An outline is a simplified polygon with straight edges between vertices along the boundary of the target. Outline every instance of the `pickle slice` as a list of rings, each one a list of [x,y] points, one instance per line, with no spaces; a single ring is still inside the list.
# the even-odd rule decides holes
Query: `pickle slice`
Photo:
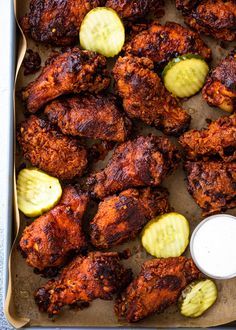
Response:
[[[144,228],[142,233],[141,240],[143,246],[148,253],[158,258],[177,257],[181,255],[185,250],[189,242],[189,226],[188,222],[184,216],[177,213],[172,212],[157,217],[149,222]]]
[[[107,57],[113,57],[118,54],[121,50],[124,44],[125,38],[125,31],[124,26],[121,20],[118,15],[113,9],[104,7],[97,7],[90,11],[85,17],[81,25],[80,32],[80,43],[83,49],[94,51],[103,55]]]
[[[208,278],[204,280],[196,281],[188,285],[182,293],[179,299],[179,306],[181,314],[187,317],[197,317],[201,315],[214,304],[217,298],[217,288],[214,282]]]
[[[62,189],[60,183],[58,179],[50,176],[40,170],[36,168],[27,168],[20,171],[17,180],[17,199],[19,208],[26,216],[30,217],[34,217],[38,216],[47,211],[57,204],[61,197],[62,193]]]

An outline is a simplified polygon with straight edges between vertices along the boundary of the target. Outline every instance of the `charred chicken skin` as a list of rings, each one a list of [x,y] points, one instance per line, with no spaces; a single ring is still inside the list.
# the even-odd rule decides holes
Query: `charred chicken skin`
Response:
[[[182,256],[173,258],[154,259],[146,261],[143,265],[140,273],[131,283],[116,301],[115,306],[115,312],[119,318],[124,318],[129,322],[136,322],[156,312],[161,312],[172,304],[176,303],[181,291],[191,282],[199,278],[201,274],[194,264],[192,260]]]
[[[230,116],[221,117],[217,120],[209,125],[207,129],[197,130],[191,130],[187,132],[180,137],[179,141],[183,148],[184,148],[188,158],[193,160],[201,158],[202,159],[206,159],[209,157],[219,157],[225,161],[229,161],[236,160],[236,113]]]
[[[107,88],[110,82],[110,78],[107,76],[106,65],[106,58],[91,51],[83,51],[76,47],[55,57],[52,61],[43,68],[42,72],[37,79],[29,84],[22,93],[22,98],[26,105],[29,112],[34,113],[44,106],[47,103],[64,94],[74,93],[78,93],[86,91],[96,93]]]
[[[87,95],[81,95],[58,99],[46,106],[45,112],[51,122],[58,125],[63,134],[99,139],[109,141],[124,142],[126,139],[131,127],[131,121],[121,113],[114,97],[110,95],[93,95],[89,94]]]
[[[227,41],[231,41],[236,40],[236,4],[235,0],[176,0],[176,5],[177,9],[182,10],[186,23],[191,27],[197,31],[202,32],[213,37]]]
[[[203,41],[198,34],[174,22],[167,22],[164,26],[154,21],[147,29],[139,33],[129,42],[124,46],[124,50],[128,53],[140,57],[147,57],[153,61],[157,66],[162,66],[172,59],[180,55],[191,53],[200,55],[206,60],[211,60],[211,51]]]
[[[69,254],[73,251],[79,252],[87,247],[87,243],[82,228],[82,220],[88,201],[88,196],[82,192],[77,192],[75,188],[71,186],[67,186],[64,190],[59,204],[49,211],[32,222],[32,224],[25,228],[19,244],[22,252],[26,259],[28,265],[37,269],[42,272],[54,268],[58,268],[64,264]]]
[[[46,312],[50,315],[58,314],[63,306],[68,305],[88,305],[93,300],[98,298],[106,300],[111,300],[113,294],[117,293],[128,285],[132,278],[132,271],[129,269],[125,269],[121,264],[119,254],[115,252],[99,253],[101,252],[92,252],[86,257],[77,257],[67,266],[63,270],[58,279],[49,281],[35,292],[35,300],[38,305],[40,310]]]
[[[147,58],[140,58],[129,55],[118,59],[113,70],[114,77],[116,84],[116,89],[118,93],[123,100],[123,105],[124,109],[130,118],[135,118],[140,119],[149,125],[153,125],[157,128],[161,129],[165,134],[174,135],[179,135],[187,129],[190,123],[191,117],[179,106],[177,101],[165,88],[157,74],[153,71],[154,67],[153,62]]]
[[[37,167],[51,175],[61,179],[71,179],[77,176],[81,176],[87,165],[87,153],[85,149],[79,145],[77,140],[66,136],[60,133],[55,127],[51,126],[48,122],[33,115],[32,115],[20,124],[18,135],[17,134],[18,141],[22,149],[25,159],[29,160],[32,165]]]
[[[222,60],[219,64],[210,74],[202,91],[203,98],[205,99],[210,106],[215,106],[220,108],[225,111],[232,112],[236,110],[236,49],[230,53],[227,57]]]
[[[99,205],[98,210],[90,225],[90,235],[92,244],[97,248],[102,249],[106,249],[135,238],[136,236],[147,222],[157,215],[165,213],[169,211],[168,197],[168,193],[166,189],[162,188],[151,189],[149,188],[145,188],[140,190],[134,189],[129,189],[122,192],[118,195],[114,195],[106,198]]]
[[[188,190],[196,202],[202,209],[203,216],[217,213],[224,212],[228,209],[236,207],[236,162],[232,162],[228,163],[220,161],[203,161],[193,162],[187,161],[184,167],[187,174]]]
[[[89,177],[87,181],[89,188],[98,199],[132,187],[149,186],[158,186],[169,173],[176,168],[179,162],[179,154],[177,149],[166,137],[158,137],[153,135],[145,136],[141,136],[131,141],[125,142],[116,148],[113,155],[105,169]]]

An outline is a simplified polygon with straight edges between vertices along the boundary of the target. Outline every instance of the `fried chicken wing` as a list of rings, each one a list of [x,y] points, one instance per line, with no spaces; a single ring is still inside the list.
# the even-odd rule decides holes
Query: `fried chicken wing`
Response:
[[[124,317],[128,322],[136,322],[156,312],[161,312],[172,304],[176,303],[181,291],[191,282],[199,278],[200,276],[200,272],[196,267],[191,259],[182,256],[180,257],[172,258],[154,259],[146,261],[143,265],[140,273],[131,283],[116,301],[115,306],[115,311],[118,317],[120,318]]]
[[[58,205],[32,222],[32,224],[25,228],[19,244],[23,255],[25,256],[28,265],[37,269],[42,272],[45,271],[62,266],[71,252],[75,251],[79,252],[87,247],[87,243],[82,228],[82,218],[87,206],[88,201],[88,197],[86,193],[77,192],[75,188],[71,186],[68,186],[64,188],[62,197]]]
[[[236,40],[236,4],[235,0],[193,0],[195,1],[187,0],[176,0],[176,5],[177,9],[182,10],[185,19],[185,23],[197,31],[202,32],[213,37],[227,41],[231,41]]]
[[[51,126],[48,122],[33,115],[31,115],[26,121],[21,122],[17,136],[18,141],[22,149],[24,157],[29,160],[32,165],[37,167],[51,175],[59,178],[60,179],[71,179],[77,176],[81,176],[87,165],[87,153],[84,147],[80,146],[77,140],[66,136],[60,133],[55,127]]]
[[[134,189],[129,189],[122,192],[118,195],[114,195],[106,198],[99,204],[98,210],[90,225],[90,235],[92,244],[97,248],[106,249],[135,238],[146,223],[157,215],[165,213],[169,211],[168,194],[167,189],[161,188],[153,189],[145,188],[140,190]]]
[[[161,182],[170,172],[176,168],[179,162],[179,154],[177,149],[166,137],[158,137],[153,135],[145,136],[141,136],[131,141],[125,142],[116,148],[113,155],[105,169],[99,172],[94,174],[88,178],[87,183],[90,189],[96,197],[101,198],[132,187],[147,186],[158,186]]]
[[[221,61],[218,65],[210,74],[202,91],[203,98],[206,100],[209,105],[218,107],[224,110],[229,112],[236,111],[236,49],[231,52],[228,56]]]
[[[113,70],[114,77],[117,91],[123,100],[123,107],[129,117],[140,119],[149,125],[153,125],[157,128],[161,129],[165,134],[174,135],[179,135],[187,129],[190,123],[191,118],[179,105],[177,101],[165,88],[157,74],[153,71],[154,67],[153,62],[147,58],[140,58],[130,55],[123,57],[119,57]]]
[[[229,161],[236,160],[236,113],[230,116],[221,117],[217,120],[209,125],[207,129],[197,130],[191,130],[182,135],[179,140],[180,143],[185,150],[189,159],[195,160],[201,158],[205,159],[209,157],[219,156],[221,158],[225,161]]]
[[[128,285],[132,278],[132,271],[129,269],[125,269],[121,264],[119,254],[115,252],[99,253],[101,252],[92,252],[86,257],[77,257],[66,267],[64,269],[58,279],[49,281],[35,292],[35,300],[41,311],[49,312],[49,315],[54,315],[59,313],[61,308],[66,305],[83,305],[87,302],[87,307],[91,301],[98,298],[106,300],[112,299],[112,295],[118,292]]]
[[[174,22],[167,22],[164,26],[154,21],[147,29],[139,33],[135,36],[124,46],[124,50],[130,54],[141,57],[147,57],[153,61],[157,66],[162,66],[176,56],[188,53],[200,54],[205,60],[210,60],[211,56],[211,50],[202,40],[198,34]]]
[[[187,161],[184,167],[187,174],[188,188],[189,193],[191,194],[195,201],[202,209],[203,216],[217,213],[224,212],[228,209],[236,207],[236,162],[227,163],[218,161],[201,161],[193,162]]]
[[[22,92],[22,98],[25,102],[29,112],[34,113],[50,101],[63,94],[78,93],[85,91],[92,92],[98,92],[107,88],[110,82],[110,79],[107,74],[106,67],[106,58],[103,56],[90,51],[83,51],[76,47],[55,57],[52,62],[46,65],[37,79],[29,84]]]
[[[131,127],[131,123],[129,119],[124,116],[120,111],[115,98],[111,95],[95,95],[89,94],[87,95],[81,95],[58,99],[46,106],[45,112],[52,123],[58,125],[63,134],[67,134],[75,136],[79,136],[100,139],[108,141],[124,142],[126,139]]]
[[[74,44],[79,41],[79,32],[82,21],[87,13],[94,8],[100,5],[100,0],[31,0],[30,3],[29,13],[22,18],[21,22],[21,26],[24,32],[37,42],[38,42],[60,46],[66,46]]]

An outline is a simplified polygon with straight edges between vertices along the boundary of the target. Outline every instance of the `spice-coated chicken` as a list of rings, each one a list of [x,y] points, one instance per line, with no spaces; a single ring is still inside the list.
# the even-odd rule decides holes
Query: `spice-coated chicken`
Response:
[[[130,54],[141,57],[147,57],[153,61],[157,65],[162,66],[175,57],[188,53],[199,54],[206,60],[210,60],[211,56],[211,51],[203,41],[198,34],[174,22],[168,22],[164,25],[162,25],[157,22],[153,22],[147,29],[139,33],[135,36],[124,46],[124,50]]]
[[[172,258],[154,259],[146,261],[143,265],[140,273],[131,283],[116,301],[115,306],[115,312],[119,318],[124,318],[129,322],[136,322],[156,312],[161,312],[172,304],[176,303],[181,292],[190,282],[199,278],[200,276],[200,272],[196,267],[191,259],[182,256],[180,257]]]
[[[157,128],[161,129],[165,134],[172,135],[179,135],[187,129],[190,123],[191,118],[180,106],[177,101],[165,88],[157,74],[153,71],[154,65],[150,59],[146,58],[140,58],[130,55],[123,57],[119,57],[113,70],[114,77],[116,85],[116,89],[118,93],[123,100],[123,107],[129,117],[140,119],[149,125],[153,125]]]
[[[94,174],[88,178],[87,183],[90,189],[96,197],[101,198],[132,187],[147,186],[158,186],[169,173],[177,167],[180,158],[179,155],[178,150],[166,137],[159,137],[152,135],[147,136],[141,136],[131,141],[125,142],[116,148],[113,155],[105,169],[99,172]]]
[[[120,257],[118,253],[114,252],[101,253],[99,252],[92,252],[86,257],[77,257],[67,266],[63,270],[58,279],[49,281],[35,292],[35,300],[38,305],[40,310],[46,312],[50,315],[54,315],[59,313],[61,308],[66,305],[81,305],[81,307],[87,307],[91,301],[98,298],[106,300],[111,300],[113,294],[117,293],[128,285],[132,279],[132,271],[123,267],[120,262]]]
[[[78,93],[86,91],[91,92],[98,92],[107,88],[110,82],[110,78],[107,76],[106,65],[106,58],[91,51],[83,51],[76,47],[55,57],[52,61],[43,68],[42,72],[37,79],[29,84],[22,93],[22,97],[26,104],[28,111],[34,113],[50,101],[64,94],[74,93]]]
[[[30,0],[30,9],[28,14],[21,19],[21,26],[23,31],[33,39],[38,42],[60,46],[65,46],[74,44],[79,41],[79,31],[82,21],[87,13],[94,8],[100,6],[100,0]]]
[[[202,209],[203,216],[217,213],[224,212],[228,209],[236,207],[236,162],[232,162],[228,163],[220,161],[201,161],[193,162],[187,161],[184,167],[187,174],[188,188],[189,193],[191,194],[195,201]]]
[[[32,165],[37,167],[51,175],[61,179],[71,179],[82,174],[86,167],[87,163],[87,154],[86,149],[79,145],[77,140],[62,134],[54,127],[49,124],[48,122],[33,115],[32,114],[29,118],[20,124],[18,135],[17,134],[18,141],[22,149],[24,157],[29,160]]]
[[[22,252],[26,259],[28,265],[37,269],[42,272],[47,272],[47,270],[58,268],[62,266],[72,251],[83,251],[87,246],[85,236],[82,230],[82,218],[88,202],[88,197],[85,193],[77,192],[75,188],[71,186],[68,186],[64,188],[62,197],[58,205],[32,222],[32,224],[25,228],[19,244]]]
[[[86,137],[111,141],[124,142],[126,139],[132,124],[129,119],[124,116],[120,111],[115,98],[111,95],[96,95],[89,94],[85,95],[80,95],[54,100],[53,102],[46,106],[45,111],[51,123],[58,125],[63,134],[69,134],[69,135]]]
[[[97,248],[105,249],[122,243],[135,238],[140,231],[147,222],[156,216],[165,213],[169,211],[168,194],[167,189],[161,188],[145,188],[140,190],[134,189],[129,189],[122,192],[118,195],[114,195],[106,198],[99,204],[98,210],[90,225],[90,235],[92,244]]]
[[[177,9],[182,10],[184,16],[186,24],[187,24],[194,29],[200,32],[204,32],[204,33],[213,37],[227,41],[231,41],[236,40],[236,4],[235,0],[176,0],[176,5]]]
[[[231,52],[228,56],[221,61],[218,65],[210,74],[202,91],[202,95],[209,105],[218,107],[224,110],[229,112],[236,111],[236,49]]]
[[[184,148],[188,158],[194,160],[201,158],[206,159],[209,157],[219,157],[225,161],[229,161],[236,160],[236,113],[231,116],[227,116],[221,117],[217,120],[209,125],[208,128],[200,130],[191,130],[187,132],[180,137],[179,141],[183,148]]]

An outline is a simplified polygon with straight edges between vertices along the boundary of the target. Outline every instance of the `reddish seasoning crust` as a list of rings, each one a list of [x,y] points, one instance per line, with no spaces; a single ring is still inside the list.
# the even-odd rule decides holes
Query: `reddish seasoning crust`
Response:
[[[182,256],[173,258],[153,259],[146,261],[142,266],[141,272],[139,274],[115,302],[115,312],[119,319],[124,318],[129,322],[136,322],[154,313],[163,311],[172,304],[176,303],[182,290],[191,282],[199,278],[201,274],[194,264],[192,260]]]
[[[77,257],[67,266],[63,269],[61,274],[57,280],[51,280],[34,293],[36,303],[41,311],[47,312],[50,316],[58,314],[63,306],[70,305],[81,304],[88,307],[91,301],[98,298],[105,300],[111,300],[113,294],[117,293],[126,287],[132,279],[132,273],[131,269],[125,269],[120,262],[120,255],[116,252],[109,252],[105,253],[97,252],[90,252],[87,257]]]
[[[61,179],[71,179],[77,176],[81,176],[87,165],[87,152],[83,147],[79,145],[77,140],[66,136],[62,134],[48,122],[33,115],[31,115],[28,119],[22,122],[19,126],[19,130],[17,134],[17,138],[20,145],[25,159],[29,160],[32,165],[37,167],[51,175]]]
[[[38,52],[34,52],[33,50],[29,49],[27,49],[25,57],[23,61],[24,72],[24,76],[25,75],[33,74],[40,70],[41,66],[41,60],[40,56]]]

